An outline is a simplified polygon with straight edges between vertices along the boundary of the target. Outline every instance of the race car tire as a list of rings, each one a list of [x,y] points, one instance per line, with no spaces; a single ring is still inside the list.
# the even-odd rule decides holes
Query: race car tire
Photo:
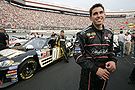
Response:
[[[26,80],[32,77],[35,73],[37,69],[38,64],[37,63],[35,60],[31,59],[28,59],[24,61],[19,67],[18,72],[18,76],[20,80]]]

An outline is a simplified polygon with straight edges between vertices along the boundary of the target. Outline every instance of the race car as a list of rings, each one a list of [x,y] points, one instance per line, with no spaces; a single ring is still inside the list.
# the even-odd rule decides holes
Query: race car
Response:
[[[13,47],[19,44],[21,44],[21,45],[27,41],[29,41],[23,37],[11,36],[9,39],[9,47]]]
[[[46,66],[51,63],[59,59],[64,57],[64,55],[62,51],[60,46],[56,44],[54,47],[50,47],[49,43],[51,39],[49,38],[35,38],[31,39],[24,44],[20,46],[19,45],[15,47],[9,49],[5,49],[0,51],[0,88],[3,88],[8,86],[14,83],[19,81],[20,80],[25,80],[31,78],[36,72],[39,69]],[[57,39],[55,43],[59,42],[57,41]]]

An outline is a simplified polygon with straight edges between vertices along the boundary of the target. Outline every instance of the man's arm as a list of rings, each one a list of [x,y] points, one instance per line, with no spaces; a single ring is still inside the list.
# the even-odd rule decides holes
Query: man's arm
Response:
[[[113,47],[113,41],[114,43],[113,39],[114,35],[112,32],[112,35],[110,39],[110,43],[109,52],[111,52],[112,52],[112,53],[110,53],[109,58],[111,59],[106,63],[106,67],[110,72],[114,72],[116,70],[116,66],[118,58],[113,54],[113,49],[114,45]]]
[[[10,46],[9,45],[9,40],[6,40],[6,47]]]
[[[6,47],[10,46],[9,45],[9,35],[7,33],[3,33],[5,34],[6,43]]]
[[[80,56],[78,56],[79,58],[78,57],[76,61],[77,61],[77,63],[83,68],[85,69],[89,69],[90,71],[92,71],[96,73],[98,69],[98,67],[95,64],[93,60],[93,58],[86,58],[86,56],[85,55],[87,52],[85,51],[84,45],[85,45],[85,35],[82,34],[80,33],[77,33],[77,38],[79,40],[80,48],[81,48],[81,55]],[[82,56],[81,56],[82,55]]]
[[[114,35],[111,31],[112,36],[111,34],[110,41],[110,45],[108,49],[109,53],[110,51],[109,56],[110,60],[108,61],[114,61],[116,64],[118,59],[115,55],[114,52],[113,48],[114,50],[114,44],[113,46],[114,40]]]

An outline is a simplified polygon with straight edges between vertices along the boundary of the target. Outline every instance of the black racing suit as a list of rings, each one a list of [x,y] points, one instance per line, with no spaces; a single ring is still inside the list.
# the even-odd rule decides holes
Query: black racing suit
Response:
[[[135,81],[135,67],[134,67],[129,77],[129,78],[131,81]]]
[[[56,39],[58,38],[54,35],[55,36],[51,35],[51,37],[48,43],[50,47],[50,55],[52,55],[52,51],[56,44]]]
[[[88,27],[80,32],[77,33],[77,39],[79,44],[80,50],[81,51],[77,51],[77,57],[75,58],[77,63],[81,66],[82,69],[81,70],[80,85],[79,90],[105,90],[106,84],[107,82],[102,79],[98,76],[97,77],[96,73],[99,67],[104,68],[105,68],[105,63],[109,61],[115,61],[115,63],[117,59],[114,57],[113,50],[113,34],[112,32],[108,30],[103,27],[103,30],[98,30],[93,26],[95,25],[92,25]],[[77,50],[79,50],[78,48]]]
[[[129,77],[129,78],[131,81],[135,81],[135,65],[134,67]],[[135,57],[135,36],[132,36],[132,39],[130,40],[132,40],[134,44],[134,48],[133,53],[134,51],[133,57]]]
[[[10,40],[9,39],[4,33],[0,32],[0,50],[2,50],[6,48],[7,48],[7,44],[6,40]]]
[[[66,50],[67,52],[66,47],[66,43],[65,45],[66,37],[61,35],[60,36],[60,46],[64,53],[64,57],[66,62],[68,62],[68,58],[67,54]]]

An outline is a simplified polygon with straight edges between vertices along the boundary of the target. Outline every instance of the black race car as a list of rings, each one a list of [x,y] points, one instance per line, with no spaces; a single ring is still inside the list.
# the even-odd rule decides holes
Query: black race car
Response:
[[[56,38],[55,41],[54,41],[50,38],[34,38],[28,41],[24,44],[20,46],[18,45],[16,45],[16,47],[8,49],[1,50],[0,53],[0,88],[6,87],[14,83],[19,81],[20,80],[25,80],[31,78],[35,73],[38,69],[44,67],[53,62],[63,57],[64,57],[64,55],[62,51],[60,46],[58,44],[59,40],[58,42]],[[51,47],[52,45],[50,45],[52,41],[53,41],[53,47]]]

